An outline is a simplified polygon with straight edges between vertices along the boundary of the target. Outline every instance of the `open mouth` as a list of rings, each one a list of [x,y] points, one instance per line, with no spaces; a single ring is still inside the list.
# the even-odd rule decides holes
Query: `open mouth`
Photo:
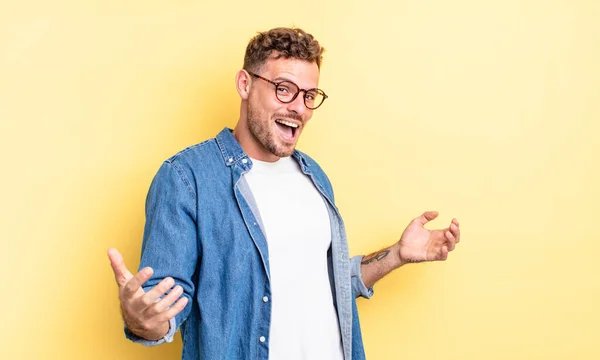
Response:
[[[295,138],[298,131],[299,126],[297,124],[287,121],[279,119],[277,119],[276,122],[277,127],[280,133],[284,139],[285,140],[289,142],[293,142]]]

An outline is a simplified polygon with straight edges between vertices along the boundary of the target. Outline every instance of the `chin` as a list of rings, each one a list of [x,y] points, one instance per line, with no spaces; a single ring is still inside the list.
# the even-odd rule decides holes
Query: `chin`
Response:
[[[281,158],[284,157],[288,157],[292,155],[295,149],[295,145],[294,147],[289,148],[285,147],[287,148],[278,147],[277,149],[271,149],[271,153]]]

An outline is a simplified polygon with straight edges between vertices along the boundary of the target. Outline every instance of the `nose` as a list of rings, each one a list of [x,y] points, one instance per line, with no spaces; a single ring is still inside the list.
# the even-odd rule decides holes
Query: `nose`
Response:
[[[306,111],[312,111],[306,107],[304,101],[305,92],[304,91],[300,91],[295,99],[291,102],[287,104],[287,110],[291,112],[295,113],[299,115],[303,115]]]

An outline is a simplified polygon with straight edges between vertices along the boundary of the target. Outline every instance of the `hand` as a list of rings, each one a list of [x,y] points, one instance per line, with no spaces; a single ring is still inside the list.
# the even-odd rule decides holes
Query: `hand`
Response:
[[[404,231],[399,242],[399,257],[402,264],[409,263],[428,261],[446,260],[449,251],[454,250],[455,246],[460,240],[460,232],[458,220],[453,219],[449,227],[444,229],[430,230],[424,228],[424,224],[438,217],[438,212],[434,211],[429,211],[418,217],[413,219]]]
[[[122,315],[127,328],[136,335],[148,340],[158,340],[164,337],[169,330],[169,320],[185,308],[188,300],[185,296],[175,302],[184,293],[180,285],[171,289],[175,281],[169,277],[165,278],[147,293],[140,287],[152,276],[153,270],[148,266],[133,276],[126,267],[120,253],[116,249],[112,248],[107,251],[119,290],[119,296]],[[169,293],[158,301],[156,301],[170,289]]]

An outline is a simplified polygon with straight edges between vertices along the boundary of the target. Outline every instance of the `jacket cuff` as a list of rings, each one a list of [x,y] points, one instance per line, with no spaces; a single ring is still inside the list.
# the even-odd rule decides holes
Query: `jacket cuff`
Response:
[[[361,296],[364,298],[369,299],[373,296],[374,292],[373,287],[367,288],[362,279],[361,268],[361,262],[364,255],[359,255],[351,258],[351,262],[350,266],[352,289],[355,297]]]
[[[172,342],[177,329],[175,317],[169,320],[169,330],[165,336],[161,339],[157,340],[148,340],[140,337],[136,335],[132,332],[124,325],[124,330],[126,338],[132,341],[132,342],[141,344],[148,347],[153,346],[159,345],[166,342],[168,343]]]

